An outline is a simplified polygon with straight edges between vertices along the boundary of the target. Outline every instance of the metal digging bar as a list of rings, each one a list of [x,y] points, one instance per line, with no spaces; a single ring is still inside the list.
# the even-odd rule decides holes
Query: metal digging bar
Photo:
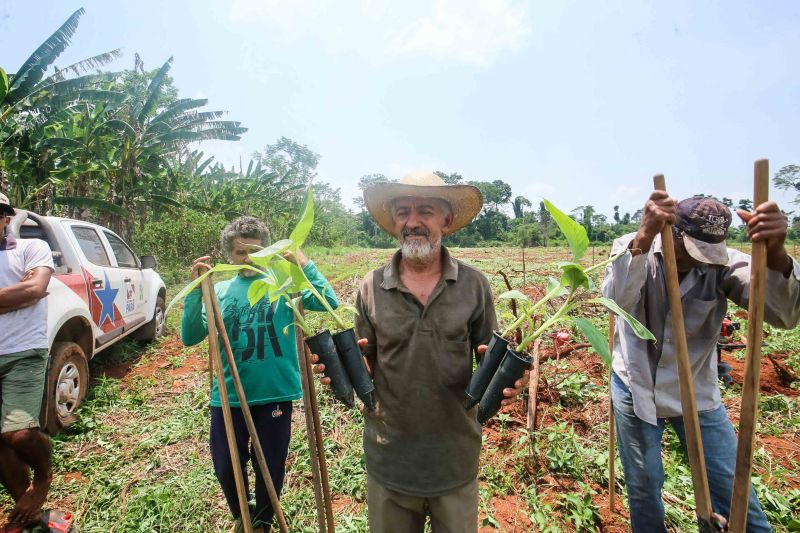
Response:
[[[256,431],[255,425],[247,401],[230,343],[216,296],[211,289],[210,298],[215,322],[224,347],[228,364],[242,412],[249,434],[260,472],[264,480],[272,508],[281,533],[288,533],[288,527],[285,516],[282,510],[276,490],[270,474],[264,453]],[[209,277],[203,282],[211,284]]]
[[[750,484],[759,398],[761,348],[762,344],[766,269],[766,244],[763,240],[752,243],[751,260],[750,294],[748,308],[748,328],[739,430],[730,514],[730,531],[734,533],[744,532],[746,528],[750,490]],[[768,160],[762,159],[755,162],[754,169],[754,208],[768,201],[769,179],[769,171]]]
[[[688,348],[684,325],[684,320],[671,223],[664,225],[661,235],[667,291],[672,321],[672,335],[675,343],[682,411],[686,437],[687,449],[696,503],[696,512],[699,529],[703,533],[707,532],[724,531],[726,526],[725,518],[713,513],[711,501],[693,383],[692,371],[688,355]],[[665,177],[660,174],[653,177],[654,189],[666,192]]]
[[[245,486],[241,469],[237,467],[240,463],[233,427],[231,410],[222,368],[221,356],[219,350],[219,338],[215,320],[210,319],[215,315],[212,303],[213,289],[208,278],[201,283],[204,305],[206,310],[209,338],[209,351],[211,355],[212,369],[217,378],[229,451],[232,464],[240,509],[240,515],[245,533],[253,533],[248,504],[248,492]]]

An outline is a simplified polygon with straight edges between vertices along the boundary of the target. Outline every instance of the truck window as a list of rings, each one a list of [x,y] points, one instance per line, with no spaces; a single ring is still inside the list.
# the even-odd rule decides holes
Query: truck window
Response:
[[[79,227],[73,226],[71,230],[88,261],[98,266],[111,266],[107,254],[98,234],[94,229],[86,227]]]
[[[109,242],[119,267],[135,268],[139,267],[136,257],[124,242],[115,235],[108,232],[104,232]]]

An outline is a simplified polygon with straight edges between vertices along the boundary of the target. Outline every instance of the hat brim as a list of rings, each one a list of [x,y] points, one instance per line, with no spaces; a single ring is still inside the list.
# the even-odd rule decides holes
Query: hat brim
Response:
[[[447,201],[452,208],[453,220],[450,226],[445,230],[444,234],[451,234],[469,224],[480,211],[483,204],[482,192],[476,187],[469,185],[455,185],[433,186],[401,184],[397,183],[380,182],[372,184],[365,189],[364,196],[366,207],[378,225],[389,234],[396,236],[391,210],[391,203],[398,198],[410,197],[425,198],[437,198]]]
[[[689,255],[694,259],[703,263],[718,265],[726,265],[728,262],[728,256],[726,242],[714,243],[705,242],[690,236],[684,233],[683,238],[684,246]]]

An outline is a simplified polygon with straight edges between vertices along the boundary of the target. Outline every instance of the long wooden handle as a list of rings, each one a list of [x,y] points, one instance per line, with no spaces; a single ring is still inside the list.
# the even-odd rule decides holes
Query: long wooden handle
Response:
[[[206,278],[201,285],[202,294],[207,317],[209,350],[213,367],[217,380],[224,421],[226,436],[237,492],[243,529],[245,533],[253,533],[248,504],[248,492],[244,482],[239,455],[234,432],[230,405],[222,367],[222,362],[219,350],[219,339],[212,300],[213,289],[210,278]]]
[[[615,511],[616,484],[615,473],[615,419],[611,389],[611,382],[613,370],[609,368],[609,441],[608,439],[609,452],[608,458],[609,464],[609,478],[608,482],[609,500],[609,510],[612,515]],[[609,351],[613,357],[615,326],[615,315],[609,312]]]
[[[327,521],[325,499],[322,486],[319,456],[325,449],[319,450],[317,436],[318,430],[316,426],[313,411],[313,407],[310,396],[308,371],[309,367],[306,363],[303,334],[299,327],[295,327],[295,334],[298,362],[301,373],[301,382],[303,393],[303,400],[306,429],[312,475],[312,482],[317,514],[317,521],[319,533],[327,533]]]
[[[315,385],[310,359],[310,350],[304,340],[300,329],[296,328],[299,335],[298,351],[302,350],[305,356],[300,363],[304,365],[304,375],[306,380],[307,392],[310,402],[313,421],[320,475],[322,494],[325,507],[325,514],[328,533],[335,533],[335,526],[331,492],[322,431],[321,421]],[[302,302],[298,301],[298,310],[300,314],[304,313]]]
[[[712,510],[711,501],[693,383],[693,377],[688,355],[688,346],[685,332],[683,312],[671,224],[665,224],[661,234],[663,258],[669,305],[672,321],[672,337],[675,345],[683,419],[686,437],[688,455],[696,503],[696,512],[702,526],[712,522]],[[666,191],[665,179],[662,174],[654,176],[654,186],[656,190]]]
[[[729,525],[731,533],[745,532],[750,491],[750,481],[755,440],[760,383],[760,361],[763,327],[766,269],[766,244],[763,240],[752,243],[748,314],[748,329],[739,431]],[[754,176],[754,208],[768,201],[769,179],[768,159],[755,161]]]
[[[328,533],[335,533],[334,513],[333,512],[328,469],[325,455],[320,413],[318,405],[315,385],[309,359],[312,353],[303,342],[306,358],[306,379],[308,383],[309,396],[311,400],[313,417],[315,428],[315,436],[317,443],[318,456],[320,471],[320,478],[322,486],[322,492],[325,505],[325,511]]]
[[[253,449],[260,472],[265,484],[273,511],[281,532],[288,533],[288,527],[285,516],[282,510],[279,500],[258,435],[247,400],[224,323],[216,295],[212,291],[210,297],[215,323],[218,329],[219,335],[225,350],[226,358],[242,413],[247,427]]]

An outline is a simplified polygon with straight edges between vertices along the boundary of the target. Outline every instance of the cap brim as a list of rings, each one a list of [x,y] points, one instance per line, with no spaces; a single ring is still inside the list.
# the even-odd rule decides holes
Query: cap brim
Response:
[[[703,263],[718,265],[726,265],[728,262],[728,256],[726,242],[714,243],[705,242],[690,236],[684,233],[683,238],[684,245],[689,255],[694,259]]]
[[[451,234],[470,223],[475,216],[479,213],[483,203],[482,194],[478,188],[470,185],[421,186],[395,183],[379,182],[371,185],[365,189],[364,196],[366,207],[378,225],[389,234],[396,236],[394,232],[394,225],[391,212],[391,204],[393,200],[405,197],[438,198],[445,200],[450,204],[454,218],[452,223],[445,233]]]

